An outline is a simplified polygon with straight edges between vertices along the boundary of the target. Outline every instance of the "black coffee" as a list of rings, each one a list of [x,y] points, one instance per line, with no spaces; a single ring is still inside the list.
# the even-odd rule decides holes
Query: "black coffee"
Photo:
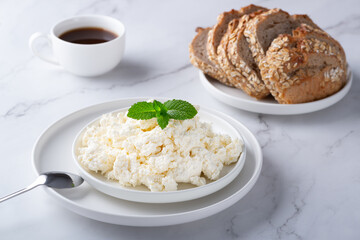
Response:
[[[107,42],[114,39],[119,36],[116,35],[116,34],[104,29],[100,28],[90,27],[86,27],[88,28],[80,28],[71,30],[64,33],[59,36],[59,38],[68,42],[80,44],[97,44]]]

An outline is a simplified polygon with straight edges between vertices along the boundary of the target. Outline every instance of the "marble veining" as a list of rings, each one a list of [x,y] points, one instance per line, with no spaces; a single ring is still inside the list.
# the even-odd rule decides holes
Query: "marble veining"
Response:
[[[265,117],[261,114],[259,114],[258,117],[259,123],[261,127],[256,133],[257,137],[259,137],[259,141],[261,141],[261,147],[264,148],[272,141],[271,136],[270,127],[269,125],[264,118]],[[265,141],[264,139],[265,137]]]
[[[222,212],[198,221],[167,227],[143,228],[111,225],[85,218],[63,208],[53,202],[42,189],[38,189],[0,205],[0,227],[1,239],[44,239],[50,237],[57,239],[254,239],[304,240],[309,239],[341,239],[358,240],[360,235],[360,176],[360,164],[358,151],[360,140],[360,87],[359,80],[360,50],[358,46],[360,39],[360,2],[356,0],[342,1],[293,1],[277,0],[241,1],[227,0],[223,1],[157,0],[153,1],[127,0],[84,0],[65,2],[60,0],[46,1],[15,1],[5,0],[0,2],[0,33],[2,41],[0,45],[0,142],[1,146],[0,195],[4,195],[26,186],[35,178],[30,161],[32,148],[37,138],[48,125],[67,114],[93,104],[129,97],[165,97],[186,99],[196,104],[222,111],[239,120],[255,134],[263,150],[264,160],[263,168],[258,181],[252,190],[241,200]],[[188,61],[188,45],[194,35],[194,28],[214,25],[218,13],[235,8],[239,8],[250,3],[259,4],[269,8],[279,7],[292,13],[308,13],[320,27],[326,30],[343,45],[354,76],[352,89],[344,99],[330,108],[318,112],[295,116],[276,116],[246,112],[226,105],[213,98],[203,87],[198,78],[198,71]],[[118,18],[125,24],[127,35],[124,60],[110,73],[94,78],[83,78],[74,76],[33,56],[28,48],[28,40],[31,34],[38,31],[46,33],[54,23],[64,18],[84,14],[102,14]],[[38,42],[39,50],[51,54],[46,42]],[[41,225],[43,230],[34,230]]]
[[[327,147],[327,151],[326,151],[325,155],[328,157],[333,154],[336,149],[341,147],[343,142],[344,141],[351,135],[356,131],[353,130],[351,130],[348,132],[343,136],[342,137],[337,139],[334,143]]]
[[[159,79],[160,78],[171,77],[171,75],[178,73],[181,71],[182,71],[191,67],[193,66],[189,63],[185,65],[177,68],[173,70],[167,72],[156,74],[158,75],[151,76],[142,80],[134,82],[135,83],[130,83],[123,85],[125,84],[119,84],[119,86],[135,86],[142,83],[150,81]]]
[[[343,20],[340,21],[333,25],[325,27],[324,30],[334,32],[336,32],[336,34],[345,34],[343,33],[351,34],[355,34],[353,35],[359,34],[360,30],[360,15],[358,14],[354,14],[349,16],[348,16]]]

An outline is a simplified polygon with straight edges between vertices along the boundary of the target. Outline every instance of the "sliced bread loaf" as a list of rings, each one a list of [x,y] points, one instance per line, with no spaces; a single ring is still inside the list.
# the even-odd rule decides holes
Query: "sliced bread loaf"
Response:
[[[209,59],[206,47],[207,40],[208,38],[208,34],[211,28],[196,28],[197,34],[192,41],[189,46],[190,57],[190,61],[194,66],[198,68],[206,74],[210,76],[227,85],[233,86],[227,79],[226,74],[216,65],[212,63]]]
[[[346,60],[343,50],[339,44],[322,30],[316,29],[305,24],[303,24],[294,30],[292,34],[282,34],[272,41],[265,58],[259,66],[261,70],[262,78],[273,95],[279,103],[291,104],[307,102],[321,99],[333,94],[342,88],[346,82]]]

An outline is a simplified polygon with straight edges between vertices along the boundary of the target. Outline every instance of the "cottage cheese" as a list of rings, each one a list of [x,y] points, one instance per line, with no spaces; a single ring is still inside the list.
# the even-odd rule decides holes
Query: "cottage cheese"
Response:
[[[242,150],[242,144],[239,139],[232,139],[228,135],[216,134],[209,123],[200,122],[198,116],[192,119],[180,121],[171,119],[167,127],[162,130],[158,125],[156,119],[144,120],[135,120],[127,117],[124,112],[103,115],[98,124],[88,127],[82,136],[78,159],[82,166],[88,170],[98,172],[117,181],[124,186],[135,186],[143,184],[153,191],[176,191],[178,183],[189,183],[199,186],[206,184],[206,180],[201,174],[211,180],[218,179],[223,166],[237,161]]]

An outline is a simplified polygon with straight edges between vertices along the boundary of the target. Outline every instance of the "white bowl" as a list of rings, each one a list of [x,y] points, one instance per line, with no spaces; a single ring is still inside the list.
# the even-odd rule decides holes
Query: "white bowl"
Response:
[[[81,145],[81,138],[87,127],[97,123],[101,116],[100,116],[85,126],[77,135],[73,143],[73,159],[79,171],[79,174],[92,186],[99,191],[117,198],[123,199],[136,202],[155,203],[166,203],[186,201],[206,196],[223,188],[231,182],[240,172],[244,165],[246,154],[246,148],[243,144],[243,150],[237,162],[233,164],[224,167],[221,172],[219,180],[209,182],[205,185],[197,187],[190,184],[178,184],[178,191],[160,192],[152,192],[144,186],[130,187],[121,186],[117,181],[108,179],[104,176],[98,173],[88,171],[84,169],[77,159],[78,149]],[[238,130],[231,125],[226,121],[222,119],[223,113],[201,109],[198,114],[201,121],[212,123],[213,130],[216,132],[226,133],[233,138],[238,138],[244,145],[244,141]],[[114,111],[112,113],[123,111],[127,111],[128,108]]]

